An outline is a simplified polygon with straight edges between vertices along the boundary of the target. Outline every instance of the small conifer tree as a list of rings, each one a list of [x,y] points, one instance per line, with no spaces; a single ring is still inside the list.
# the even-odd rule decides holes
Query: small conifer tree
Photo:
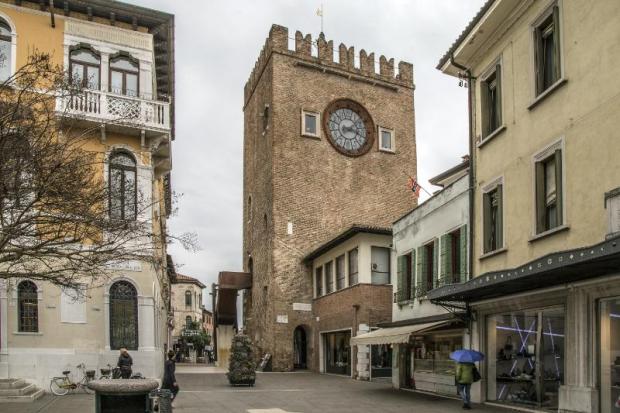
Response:
[[[229,371],[227,374],[230,385],[247,385],[254,386],[256,375],[256,367],[252,351],[252,344],[250,338],[243,334],[238,334],[233,337],[229,362]]]

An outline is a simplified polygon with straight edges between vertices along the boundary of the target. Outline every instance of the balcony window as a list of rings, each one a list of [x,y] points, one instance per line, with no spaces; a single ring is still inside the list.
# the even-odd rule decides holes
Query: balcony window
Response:
[[[96,90],[100,90],[100,57],[96,53],[89,49],[85,48],[81,48],[70,51],[70,80],[73,85],[79,88],[84,88]]]
[[[117,94],[135,97],[139,95],[139,64],[137,60],[127,56],[121,55],[110,59],[110,91]]]

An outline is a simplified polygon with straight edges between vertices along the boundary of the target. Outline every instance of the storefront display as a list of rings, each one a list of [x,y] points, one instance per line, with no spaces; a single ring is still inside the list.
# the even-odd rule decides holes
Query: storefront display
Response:
[[[601,301],[600,310],[601,318],[600,322],[601,334],[601,347],[600,351],[601,357],[601,413],[616,413],[620,412],[620,297],[610,300]]]
[[[324,339],[325,361],[325,372],[334,374],[351,375],[351,352],[350,343],[351,335],[350,331],[341,331],[337,332],[327,333],[323,335]]]
[[[489,380],[489,396],[495,395],[495,401],[530,406],[548,409],[556,409],[558,405],[559,386],[563,383],[565,342],[564,327],[564,307],[540,310],[530,310],[492,316],[488,319],[488,377],[495,377],[495,380]]]
[[[455,372],[455,362],[449,358],[450,353],[454,351],[462,348],[463,339],[462,338],[462,331],[456,334],[444,335],[428,335],[416,337],[414,343],[414,373],[421,372],[453,376]]]
[[[383,344],[379,345],[371,345],[371,378],[387,377],[391,377],[392,371],[392,349],[390,344]]]

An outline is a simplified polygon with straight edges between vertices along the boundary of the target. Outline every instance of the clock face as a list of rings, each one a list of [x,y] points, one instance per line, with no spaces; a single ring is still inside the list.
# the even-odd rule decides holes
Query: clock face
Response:
[[[324,116],[324,126],[326,134],[330,142],[337,150],[346,155],[353,156],[358,156],[366,153],[371,146],[374,138],[374,129],[371,118],[366,110],[360,105],[352,100],[342,99],[333,102],[329,105]]]

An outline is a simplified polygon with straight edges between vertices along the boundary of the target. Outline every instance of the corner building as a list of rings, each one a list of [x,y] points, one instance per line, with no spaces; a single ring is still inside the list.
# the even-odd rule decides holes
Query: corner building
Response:
[[[244,186],[243,253],[244,269],[253,275],[252,287],[244,296],[244,325],[256,347],[258,357],[270,352],[274,371],[294,369],[294,360],[305,359],[309,368],[319,370],[317,318],[313,308],[312,270],[302,261],[305,256],[322,244],[356,224],[377,227],[389,227],[392,222],[416,204],[406,186],[408,175],[416,176],[412,64],[400,61],[396,75],[394,61],[381,56],[377,65],[374,53],[367,54],[363,49],[357,56],[353,48],[340,44],[337,48],[321,34],[316,41],[297,32],[294,38],[294,50],[289,50],[289,33],[287,28],[273,25],[245,88],[244,99]],[[294,332],[300,326],[308,345],[294,346]],[[294,354],[294,347],[304,348],[305,355]]]

